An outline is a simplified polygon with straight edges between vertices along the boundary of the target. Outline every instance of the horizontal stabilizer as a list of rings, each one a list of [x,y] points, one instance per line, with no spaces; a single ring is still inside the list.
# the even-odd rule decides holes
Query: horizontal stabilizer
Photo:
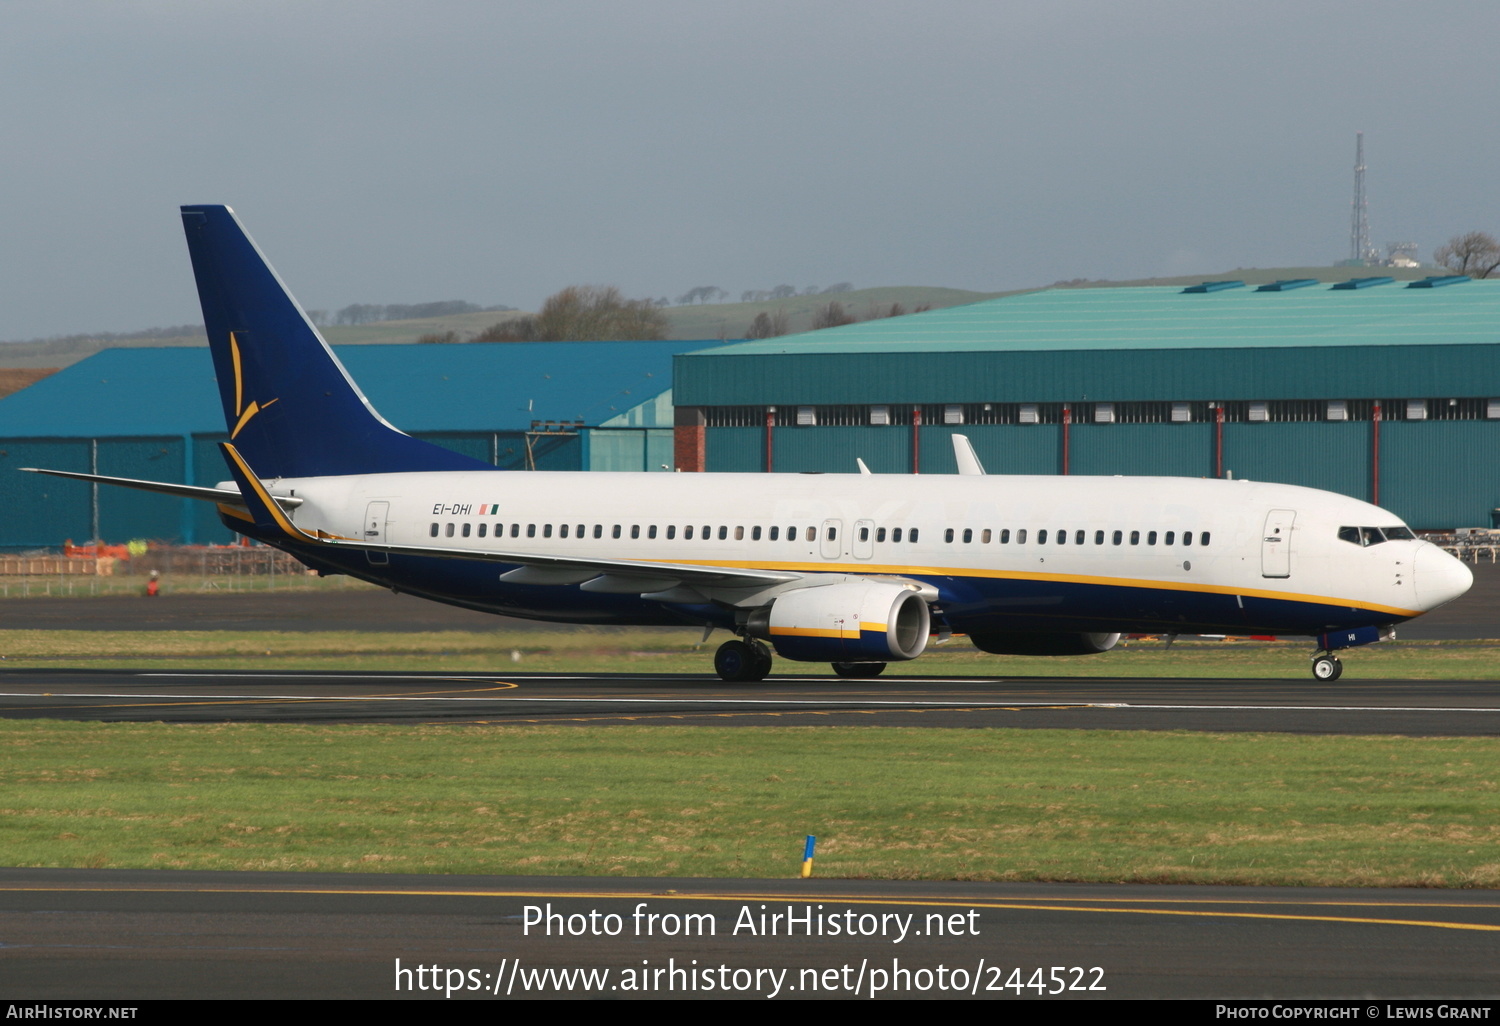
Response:
[[[39,468],[17,468],[22,471],[78,480],[93,483],[117,486],[168,495],[240,506],[244,505],[244,498],[238,490],[134,479]],[[286,496],[273,496],[276,503],[284,509],[294,508],[302,504],[302,498]]]

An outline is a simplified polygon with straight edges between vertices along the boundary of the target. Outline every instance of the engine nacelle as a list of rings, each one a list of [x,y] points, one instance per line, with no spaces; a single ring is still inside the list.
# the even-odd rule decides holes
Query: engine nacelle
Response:
[[[1098,654],[1112,649],[1120,639],[1120,633],[1046,633],[1024,632],[971,632],[969,636],[972,643],[982,651],[993,654],[1051,656]]]
[[[918,592],[904,585],[871,581],[852,581],[847,583],[795,590],[777,597],[769,607],[754,612],[747,624],[750,634],[768,640],[781,657],[813,662],[884,662],[914,659],[924,652],[930,635],[930,616],[927,604]]]

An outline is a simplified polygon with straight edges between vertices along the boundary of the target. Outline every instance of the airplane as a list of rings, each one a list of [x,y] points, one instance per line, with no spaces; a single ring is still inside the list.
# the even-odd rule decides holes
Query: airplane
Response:
[[[402,433],[376,412],[228,207],[196,204],[181,211],[229,434],[221,447],[231,479],[211,488],[32,468],[28,470],[215,502],[223,523],[240,534],[286,551],[320,574],[344,574],[426,599],[508,616],[586,624],[687,625],[733,633],[715,652],[714,668],[725,681],[763,681],[774,659],[828,663],[839,676],[868,679],[958,633],[987,653],[1054,655],[1104,653],[1124,634],[1227,634],[1313,637],[1312,676],[1330,682],[1341,675],[1340,650],[1393,638],[1395,626],[1461,596],[1473,582],[1468,568],[1379,507],[1325,490],[1241,480],[1128,477],[986,475],[967,439],[957,442],[958,475],[835,474],[509,472]]]

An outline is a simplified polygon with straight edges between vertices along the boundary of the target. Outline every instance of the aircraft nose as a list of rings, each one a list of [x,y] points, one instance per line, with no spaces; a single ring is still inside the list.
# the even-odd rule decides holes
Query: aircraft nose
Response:
[[[1467,592],[1474,582],[1472,572],[1459,560],[1435,545],[1428,543],[1419,548],[1415,556],[1414,581],[1419,606],[1425,613],[1455,599]]]

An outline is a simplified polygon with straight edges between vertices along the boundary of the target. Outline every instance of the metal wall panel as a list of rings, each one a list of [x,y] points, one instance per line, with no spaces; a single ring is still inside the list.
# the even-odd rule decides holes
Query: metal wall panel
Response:
[[[760,427],[711,427],[705,429],[705,470],[709,472],[728,473],[763,471],[765,466],[764,441],[764,429]]]
[[[17,551],[57,546],[70,537],[79,542],[88,540],[91,530],[92,487],[88,484],[40,475],[16,472],[18,467],[38,467],[88,473],[91,467],[90,441],[75,439],[10,439],[0,439],[0,498],[3,502],[3,513],[0,517],[0,550]]]
[[[1331,491],[1368,501],[1371,493],[1370,422],[1227,423],[1224,427],[1224,469],[1236,478],[1299,485]]]
[[[1500,460],[1496,457],[1500,443],[1500,421],[1431,421],[1423,422],[1387,422],[1381,426],[1381,504],[1415,528],[1491,527],[1495,508],[1500,507]]]
[[[1070,472],[1076,475],[1102,475],[1210,477],[1214,470],[1214,424],[1176,424],[1072,424]]]
[[[112,543],[138,539],[182,543],[188,525],[185,503],[193,501],[128,488],[101,486],[99,490],[100,537]],[[101,439],[97,440],[98,474],[166,482],[184,481],[184,439],[180,437],[161,438]],[[92,486],[77,481],[72,487],[86,494]]]
[[[586,434],[589,470],[611,472],[658,472],[671,470],[673,463],[673,431],[669,428],[632,430],[612,429],[591,429]]]

